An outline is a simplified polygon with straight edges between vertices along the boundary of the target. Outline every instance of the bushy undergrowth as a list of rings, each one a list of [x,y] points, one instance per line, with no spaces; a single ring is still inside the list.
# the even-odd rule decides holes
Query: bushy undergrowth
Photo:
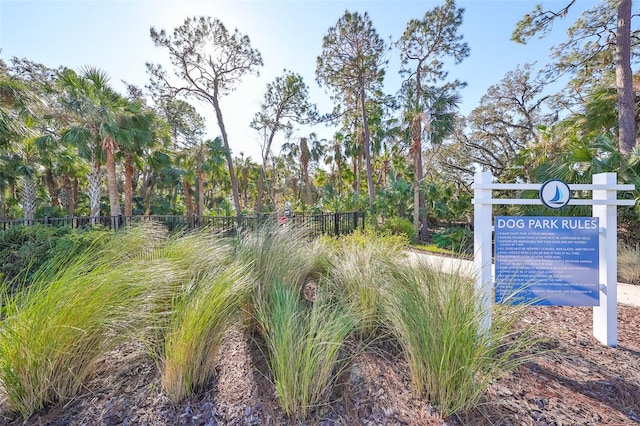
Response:
[[[87,248],[97,240],[105,241],[113,234],[98,227],[84,230],[67,227],[55,227],[39,224],[31,226],[20,226],[12,227],[5,231],[0,232],[0,277],[6,282],[12,282],[14,287],[20,284],[29,284],[38,268],[56,256],[65,255],[70,256]]]
[[[158,362],[164,392],[174,401],[183,400],[215,375],[215,357],[230,326],[245,327],[248,333],[258,332],[277,396],[285,413],[301,420],[327,398],[343,364],[348,363],[344,342],[353,335],[367,343],[383,334],[394,337],[409,363],[411,379],[418,394],[425,395],[447,415],[471,406],[490,382],[518,363],[517,353],[527,339],[510,337],[510,321],[517,317],[511,312],[496,310],[492,327],[486,331],[480,327],[483,316],[469,278],[438,273],[425,263],[412,264],[405,258],[403,238],[366,232],[337,239],[311,240],[302,229],[291,227],[265,227],[230,241],[206,230],[169,237],[159,229],[148,224],[120,232],[111,240],[95,244],[73,256],[61,254],[38,270],[31,285],[12,295],[5,293],[0,328],[0,381],[7,394],[9,407],[26,417],[50,403],[74,397],[98,358],[127,339],[142,341]]]
[[[406,219],[394,216],[390,218],[385,219],[384,223],[380,226],[380,230],[383,234],[392,235],[403,236],[407,243],[411,242],[414,237],[416,232],[412,222]]]
[[[455,253],[459,253],[463,255],[471,255],[473,251],[473,233],[471,229],[463,227],[449,227],[433,233],[432,238],[434,244],[439,247]]]

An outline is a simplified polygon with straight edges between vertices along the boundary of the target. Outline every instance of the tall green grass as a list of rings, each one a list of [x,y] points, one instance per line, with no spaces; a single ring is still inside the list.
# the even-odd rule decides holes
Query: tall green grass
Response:
[[[525,334],[512,339],[512,325],[518,318],[519,307],[505,307],[494,312],[492,326],[485,330],[481,325],[486,314],[474,289],[473,280],[461,274],[448,274],[436,270],[428,263],[420,260],[410,263],[398,264],[393,284],[385,287],[384,319],[401,346],[408,362],[413,385],[417,394],[424,395],[447,416],[473,406],[490,383],[527,359],[515,355],[530,345]]]
[[[163,271],[163,274],[154,274],[155,278],[152,305],[152,315],[142,335],[138,336],[142,341],[146,343],[152,356],[159,358],[164,350],[164,343],[166,334],[174,315],[174,305],[190,294],[202,278],[210,275],[213,270],[218,270],[232,261],[233,251],[232,245],[218,234],[212,233],[205,229],[199,229],[192,232],[173,235],[147,257],[144,262],[145,267],[154,271]]]
[[[246,267],[233,266],[219,271],[212,271],[199,278],[193,290],[175,303],[173,307],[173,315],[165,337],[164,353],[162,365],[162,385],[168,396],[175,402],[179,402],[203,385],[213,376],[215,371],[214,360],[227,330],[239,317],[239,308],[249,289],[246,277]]]
[[[257,315],[268,353],[268,363],[282,409],[289,416],[305,418],[313,408],[323,401],[329,394],[336,376],[336,369],[339,362],[340,351],[346,338],[353,331],[354,321],[338,302],[332,301],[321,293],[312,304],[302,299],[299,291],[287,284],[275,282],[269,288],[266,300],[257,307]]]
[[[404,243],[402,237],[381,235],[371,232],[357,232],[352,235],[344,237],[331,245],[332,253],[329,257],[328,280],[332,285],[334,291],[356,319],[358,328],[365,337],[374,333],[379,323],[379,318],[381,307],[385,302],[381,297],[382,289],[390,283],[395,266],[403,257]]]
[[[266,346],[267,361],[281,406],[287,415],[304,418],[314,406],[320,403],[327,394],[335,377],[335,371],[343,341],[353,329],[353,322],[347,313],[325,293],[319,279],[327,265],[326,260],[327,250],[325,244],[312,241],[305,234],[303,229],[289,228],[265,228],[260,232],[245,237],[240,248],[241,257],[252,264],[255,287],[250,311]],[[311,279],[318,290],[315,301],[304,300],[302,288]]]
[[[50,266],[36,274],[33,284],[13,296],[4,298],[2,314],[4,319],[0,325],[0,379],[7,395],[8,408],[19,412],[26,418],[49,403],[70,398],[77,393],[98,357],[122,342],[131,330],[138,327],[144,320],[139,307],[144,304],[149,290],[148,283],[154,281],[150,271],[141,271],[138,260],[162,240],[163,236],[150,228],[138,228],[124,232],[102,246],[94,246],[81,254],[68,258],[58,259],[63,268]]]
[[[280,283],[288,285],[300,293],[307,277],[320,271],[321,265],[316,254],[316,243],[308,238],[304,229],[295,227],[279,227],[274,224],[268,224],[255,231],[243,234],[236,247],[235,257],[238,261],[250,266],[252,289],[251,296],[243,307],[247,314],[248,326],[251,330],[260,326],[254,322],[257,317],[256,312],[256,307],[265,303],[272,283]]]
[[[518,319],[518,307],[495,308],[491,329],[480,328],[484,315],[471,281],[460,274],[443,274],[426,263],[405,261],[403,240],[364,232],[339,239],[310,240],[302,229],[291,227],[266,227],[230,241],[206,230],[169,237],[158,227],[147,225],[129,229],[74,256],[60,256],[37,271],[33,284],[13,294],[4,293],[0,334],[0,381],[7,395],[8,408],[19,412],[26,418],[49,403],[74,397],[99,357],[128,339],[139,339],[146,343],[150,354],[157,358],[164,390],[173,401],[181,401],[215,375],[214,360],[228,328],[238,321],[261,334],[273,383],[284,413],[302,420],[328,396],[344,356],[344,341],[354,332],[364,339],[378,338],[380,332],[389,332],[397,339],[409,363],[411,377],[417,393],[425,395],[447,415],[472,406],[489,383],[524,360],[516,354],[530,343],[525,336],[512,337],[511,324]],[[315,288],[315,298],[304,298],[304,286]]]
[[[274,224],[268,224],[253,232],[249,232],[242,235],[236,248],[236,257],[243,262],[251,265],[258,292],[265,290],[271,282],[280,280],[295,286],[300,286],[309,272],[313,269],[319,267],[318,261],[316,257],[316,243],[308,237],[304,229],[296,227],[279,227]]]

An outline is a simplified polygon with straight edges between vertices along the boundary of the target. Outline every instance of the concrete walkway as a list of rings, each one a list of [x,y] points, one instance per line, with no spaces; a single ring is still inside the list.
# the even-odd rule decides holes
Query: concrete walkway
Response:
[[[473,275],[473,261],[434,255],[418,252],[409,252],[410,257],[416,257],[425,258],[431,264],[440,268],[441,271],[446,272],[459,272],[471,275]],[[640,285],[632,285],[618,282],[617,293],[618,304],[625,304],[640,307]]]

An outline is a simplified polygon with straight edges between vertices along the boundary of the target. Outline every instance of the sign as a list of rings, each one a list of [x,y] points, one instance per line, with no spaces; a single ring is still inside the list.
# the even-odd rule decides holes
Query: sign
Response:
[[[498,216],[495,220],[495,303],[517,304],[526,303],[537,305],[568,306],[599,306],[599,222],[597,217],[536,217]]]
[[[548,180],[541,186],[539,194],[542,203],[546,206],[553,209],[558,209],[565,206],[569,202],[571,193],[568,184],[561,180],[553,179],[555,180]]]

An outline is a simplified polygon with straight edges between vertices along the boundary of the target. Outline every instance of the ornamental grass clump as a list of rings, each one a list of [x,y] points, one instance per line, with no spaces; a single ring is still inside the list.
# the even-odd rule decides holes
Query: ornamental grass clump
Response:
[[[160,247],[147,257],[145,261],[146,267],[155,271],[164,271],[164,274],[156,274],[151,311],[152,315],[145,329],[145,333],[138,337],[146,343],[150,353],[156,359],[162,356],[165,336],[173,315],[174,304],[189,294],[202,277],[210,276],[211,272],[231,263],[233,252],[232,245],[218,234],[212,233],[205,229],[199,229],[191,232],[173,235]]]
[[[162,385],[167,395],[175,402],[179,402],[204,385],[215,374],[214,361],[226,332],[239,318],[240,307],[249,290],[246,266],[231,265],[225,268],[214,269],[199,277],[193,284],[193,288],[176,301],[173,307],[173,314],[165,336],[165,341],[161,366]]]
[[[418,260],[414,262],[399,264],[396,270],[393,284],[385,288],[384,318],[386,324],[399,343],[408,362],[413,385],[418,395],[425,395],[446,416],[472,407],[490,383],[528,359],[523,355],[532,343],[525,334],[515,335],[511,326],[519,317],[522,307],[503,307],[494,311],[491,328],[483,327],[486,312],[481,305],[479,296],[475,293],[473,280],[462,274],[440,272],[427,262]]]
[[[394,236],[385,236],[369,232],[364,233],[358,232],[352,235],[344,237],[337,242],[329,259],[328,280],[332,285],[332,289],[344,303],[357,322],[357,327],[364,336],[371,335],[378,326],[381,306],[385,302],[381,297],[381,290],[390,283],[395,266],[403,256],[404,243],[400,237]]]
[[[321,243],[311,241],[302,228],[288,227],[265,227],[255,233],[244,235],[238,249],[238,258],[251,266],[254,286],[250,303],[247,310],[253,321],[253,325],[264,341],[268,366],[283,410],[287,415],[304,418],[314,406],[320,403],[330,389],[343,341],[353,329],[353,320],[325,291],[320,278],[326,266],[326,247]],[[304,300],[302,288],[312,280],[317,290],[314,300]]]
[[[294,226],[280,227],[276,225],[266,225],[255,231],[243,234],[236,248],[235,257],[239,262],[249,265],[252,285],[251,296],[243,307],[247,314],[248,328],[254,328],[258,325],[253,322],[256,318],[256,307],[265,303],[269,293],[270,286],[274,283],[279,283],[290,286],[300,293],[307,277],[318,273],[320,266],[316,256],[315,244],[308,238],[305,230]]]
[[[61,267],[50,266],[37,274],[31,285],[14,295],[4,298],[2,312],[4,319],[0,325],[0,381],[7,394],[7,408],[20,412],[25,419],[48,404],[73,397],[78,392],[97,359],[106,352],[113,349],[129,336],[130,331],[141,326],[145,319],[139,306],[144,306],[150,290],[149,283],[154,281],[153,272],[140,267],[139,260],[158,246],[165,236],[152,227],[141,227],[124,231],[103,246],[92,246],[87,250],[70,258],[58,258]]]
[[[329,395],[333,382],[337,376],[337,370],[340,360],[340,351],[347,336],[353,332],[355,323],[352,318],[338,302],[331,300],[320,291],[313,303],[302,299],[299,290],[288,283],[272,282],[267,291],[266,298],[256,307],[256,315],[267,350],[269,368],[281,407],[287,415],[303,419]]]
[[[633,246],[629,244],[619,244],[617,257],[618,261],[618,280],[625,283],[634,284],[640,284],[640,246],[637,244]]]
[[[265,290],[271,282],[278,281],[290,283],[296,286],[301,285],[307,274],[317,263],[315,257],[315,243],[308,237],[304,228],[292,226],[281,227],[275,224],[268,224],[253,232],[244,233],[241,237],[237,249],[237,258],[251,265],[254,277],[257,282],[257,288],[261,291]]]

